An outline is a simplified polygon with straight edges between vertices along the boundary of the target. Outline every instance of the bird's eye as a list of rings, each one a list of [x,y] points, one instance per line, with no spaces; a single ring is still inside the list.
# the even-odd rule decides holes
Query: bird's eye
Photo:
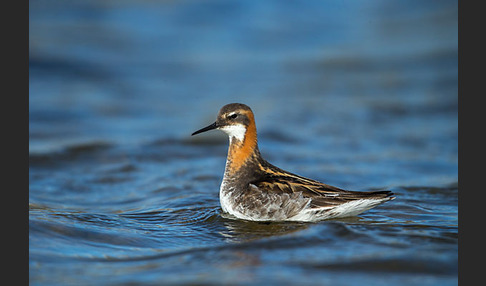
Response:
[[[237,113],[234,113],[227,116],[229,117],[227,118],[231,119],[235,119],[237,117]]]

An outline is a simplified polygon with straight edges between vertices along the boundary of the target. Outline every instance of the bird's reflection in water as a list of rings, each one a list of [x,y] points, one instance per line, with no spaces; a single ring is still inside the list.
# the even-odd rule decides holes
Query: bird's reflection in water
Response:
[[[227,231],[220,232],[221,235],[228,239],[229,242],[247,242],[264,238],[267,238],[285,235],[296,232],[308,228],[310,223],[296,222],[267,222],[247,221],[238,219],[228,214],[220,212],[223,224]]]

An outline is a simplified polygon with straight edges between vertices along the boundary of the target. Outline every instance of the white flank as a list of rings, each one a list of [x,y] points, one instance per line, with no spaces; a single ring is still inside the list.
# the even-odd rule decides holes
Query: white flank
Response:
[[[230,139],[232,138],[236,138],[238,140],[242,142],[244,140],[246,132],[246,128],[244,125],[240,124],[237,124],[233,125],[229,125],[218,128],[223,131],[229,135]]]
[[[385,198],[381,199],[362,199],[348,202],[338,206],[329,208],[309,209],[305,209],[295,216],[287,219],[293,221],[318,221],[326,219],[348,217],[355,216],[376,206],[386,201],[390,200],[390,198]],[[320,210],[328,210],[321,213]]]

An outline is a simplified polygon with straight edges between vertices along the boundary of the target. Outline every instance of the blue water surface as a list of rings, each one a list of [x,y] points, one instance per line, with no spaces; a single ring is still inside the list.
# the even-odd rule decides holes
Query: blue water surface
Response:
[[[456,285],[458,276],[457,137],[458,40],[457,1],[220,1],[64,1],[40,0],[29,2],[29,277],[31,285],[170,285],[175,284],[278,285]],[[190,133],[213,122],[220,107],[233,101],[248,104],[255,113],[261,154],[270,162],[286,170],[349,190],[392,190],[397,198],[356,217],[312,223],[259,223],[234,220],[221,213],[218,194],[224,168],[228,139],[216,130],[191,138]]]

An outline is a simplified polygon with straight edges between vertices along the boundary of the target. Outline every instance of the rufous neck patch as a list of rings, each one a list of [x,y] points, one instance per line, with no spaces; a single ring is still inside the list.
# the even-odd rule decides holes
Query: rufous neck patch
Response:
[[[228,159],[229,167],[232,172],[239,170],[252,155],[257,147],[257,135],[256,128],[252,115],[251,117],[251,121],[248,127],[247,127],[243,142],[240,141],[235,138],[231,138],[230,146],[228,152]]]

